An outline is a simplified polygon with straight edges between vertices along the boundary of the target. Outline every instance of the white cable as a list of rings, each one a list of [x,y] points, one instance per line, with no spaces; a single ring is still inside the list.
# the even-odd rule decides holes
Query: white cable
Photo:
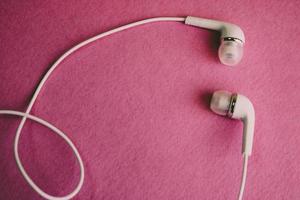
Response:
[[[14,153],[16,162],[19,169],[21,173],[29,185],[41,196],[46,199],[53,200],[67,200],[73,198],[80,190],[83,184],[84,176],[84,168],[82,160],[79,153],[75,146],[67,136],[61,131],[57,128],[46,121],[42,119],[29,114],[42,88],[49,77],[59,64],[66,58],[71,54],[82,47],[92,42],[109,35],[137,26],[153,22],[166,21],[175,21],[182,22],[186,19],[182,17],[158,17],[139,21],[122,26],[100,34],[95,36],[80,43],[69,50],[60,57],[50,68],[40,82],[32,97],[28,106],[26,112],[22,112],[10,110],[0,110],[0,114],[4,114],[21,116],[22,119],[17,129],[14,141]],[[76,188],[72,192],[65,196],[59,197],[53,196],[48,194],[38,187],[33,181],[27,173],[23,166],[19,156],[18,148],[20,135],[27,118],[35,121],[51,129],[66,141],[73,151],[79,163],[80,167],[80,179],[78,184]]]
[[[242,176],[241,180],[240,189],[239,193],[238,200],[242,200],[243,198],[244,191],[245,187],[247,172],[248,160],[248,155],[244,154],[243,155],[243,165]]]
[[[82,160],[78,151],[75,146],[69,138],[60,130],[48,122],[38,117],[22,112],[11,110],[0,110],[0,114],[14,115],[28,118],[41,124],[50,129],[58,135],[70,146],[76,157],[79,163],[80,169],[80,179],[78,184],[74,191],[67,195],[63,197],[56,197],[49,195],[43,191],[34,183],[30,177],[26,174],[27,177],[25,178],[31,187],[38,193],[42,196],[47,199],[56,200],[65,199],[69,199],[75,196],[80,190],[83,184],[84,176],[84,168]]]

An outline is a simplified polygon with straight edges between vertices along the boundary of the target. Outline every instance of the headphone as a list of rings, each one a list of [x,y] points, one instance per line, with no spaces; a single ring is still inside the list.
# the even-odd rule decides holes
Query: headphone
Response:
[[[239,26],[231,23],[215,20],[189,16],[187,17],[164,17],[150,18],[125,25],[108,31],[95,36],[80,43],[69,50],[65,53],[54,63],[43,77],[33,95],[25,112],[23,112],[12,110],[0,110],[0,114],[11,115],[22,117],[22,119],[17,129],[14,141],[14,154],[17,165],[21,173],[29,185],[42,197],[49,200],[67,200],[76,196],[82,187],[85,175],[83,162],[79,153],[73,142],[69,139],[65,133],[48,122],[36,116],[30,114],[33,106],[42,88],[52,73],[58,66],[61,62],[74,52],[84,46],[99,39],[124,30],[148,23],[164,21],[183,22],[187,25],[189,25],[212,30],[219,31],[221,35],[220,41],[220,46],[218,52],[219,59],[224,65],[233,66],[239,63],[243,55],[243,48],[245,41],[245,37],[243,32]],[[53,196],[45,192],[35,184],[24,168],[20,159],[18,150],[20,134],[27,119],[35,121],[47,127],[62,138],[70,147],[74,153],[78,161],[80,169],[80,179],[75,189],[70,193],[64,196]],[[243,165],[243,169],[238,199],[242,200],[246,181],[248,158],[252,152],[255,118],[255,113],[253,105],[247,97],[239,94],[221,90],[213,93],[210,105],[211,110],[217,114],[231,118],[241,120],[243,123],[243,141],[242,145]]]

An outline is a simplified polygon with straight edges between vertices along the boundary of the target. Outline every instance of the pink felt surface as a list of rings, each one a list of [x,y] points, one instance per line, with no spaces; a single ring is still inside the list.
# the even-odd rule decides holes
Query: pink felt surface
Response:
[[[129,30],[98,41],[79,50],[62,63],[47,82],[31,113],[49,121],[67,133],[79,149],[86,168],[86,177],[82,190],[75,199],[104,199],[108,200],[157,199],[189,199],[236,199],[239,187],[242,163],[241,152],[242,123],[217,116],[209,110],[209,96],[214,90],[223,89],[245,94],[252,100],[256,110],[256,122],[253,155],[250,159],[248,178],[244,200],[265,200],[300,199],[300,123],[299,94],[300,80],[299,32],[300,1],[222,1],[218,0],[127,1],[18,1],[1,0],[0,8],[0,109],[14,109],[24,111],[36,86],[51,64],[65,51],[82,40],[123,24],[155,16],[184,16],[191,15],[219,19],[236,23],[242,27],[247,38],[243,60],[236,68],[222,66],[217,59],[218,33],[189,27],[177,22],[154,23]],[[62,195],[71,191],[78,182],[79,170],[75,159],[67,145],[49,130],[34,123],[27,122],[21,137],[20,151],[25,167],[33,178],[44,190],[54,195]],[[17,169],[13,154],[13,141],[20,118],[0,116],[0,199],[41,199],[27,184]]]

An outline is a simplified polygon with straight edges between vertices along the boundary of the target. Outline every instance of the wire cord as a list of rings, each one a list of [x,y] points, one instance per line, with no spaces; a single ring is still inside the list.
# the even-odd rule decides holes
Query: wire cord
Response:
[[[17,129],[14,141],[14,154],[17,165],[21,173],[29,185],[41,196],[46,199],[51,200],[67,200],[73,198],[79,192],[82,187],[84,179],[84,166],[80,155],[74,144],[72,142],[66,135],[65,133],[57,128],[53,125],[46,121],[38,117],[34,116],[30,114],[32,108],[39,94],[45,83],[53,72],[61,62],[74,52],[82,47],[91,43],[99,39],[124,30],[141,25],[154,22],[167,21],[184,22],[186,18],[180,17],[159,17],[155,18],[152,18],[139,21],[128,24],[108,31],[95,36],[80,43],[73,47],[66,52],[51,66],[38,85],[37,89],[35,91],[25,112],[21,112],[12,110],[0,110],[0,114],[20,116],[22,119]],[[19,142],[20,136],[24,125],[27,119],[33,120],[47,127],[53,131],[63,139],[70,147],[74,153],[79,163],[80,169],[80,179],[78,184],[72,192],[67,195],[59,197],[50,195],[45,192],[39,187],[35,183],[28,174],[24,168],[19,156],[19,150],[18,152]]]
[[[241,180],[240,189],[238,197],[238,200],[242,200],[243,198],[244,191],[246,182],[247,171],[248,163],[248,155],[244,154],[243,155],[243,165],[242,176]]]

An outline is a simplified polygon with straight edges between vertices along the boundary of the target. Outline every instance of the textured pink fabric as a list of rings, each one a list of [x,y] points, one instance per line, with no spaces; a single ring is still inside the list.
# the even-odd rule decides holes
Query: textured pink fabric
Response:
[[[67,133],[79,149],[86,168],[84,187],[75,199],[138,200],[142,199],[161,200],[236,199],[239,187],[242,167],[241,146],[242,124],[213,114],[209,109],[210,94],[219,88],[244,94],[252,100],[256,110],[256,122],[253,155],[249,161],[249,171],[244,200],[267,200],[300,199],[300,126],[299,119],[300,115],[299,38],[300,3],[296,0],[288,1],[222,1],[218,0],[126,1],[53,1],[18,1],[1,0],[0,5],[0,109],[13,109],[24,111],[38,82],[49,67],[61,54],[80,41],[120,25],[155,16],[184,16],[191,15],[219,19],[235,23],[242,27],[246,36],[244,56],[240,64],[232,68],[221,65],[217,58],[218,33],[186,26],[176,22],[153,23],[126,31],[98,41],[79,50],[62,63],[47,82],[31,113],[49,121]],[[20,153],[26,169],[36,182],[51,195],[63,195],[71,191],[78,182],[79,174],[78,165],[71,151],[63,141],[46,128],[28,121],[21,136]],[[27,184],[18,170],[13,155],[13,141],[20,118],[0,116],[0,199],[10,199],[14,200],[41,199]]]

